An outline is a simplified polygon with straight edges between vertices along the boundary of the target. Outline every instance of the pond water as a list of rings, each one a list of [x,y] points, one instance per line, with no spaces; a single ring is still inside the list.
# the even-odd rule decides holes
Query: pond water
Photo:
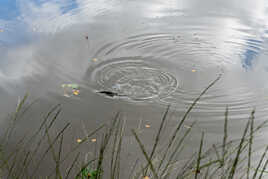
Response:
[[[62,121],[71,121],[73,126],[70,141],[84,134],[80,129],[82,125],[89,129],[93,129],[103,122],[110,121],[117,111],[121,111],[126,121],[126,127],[130,129],[139,126],[144,129],[142,133],[145,142],[150,144],[150,136],[156,133],[162,116],[167,106],[171,105],[170,125],[165,126],[169,132],[178,121],[182,115],[192,103],[209,84],[220,76],[219,81],[204,94],[189,116],[189,121],[197,121],[196,132],[197,138],[193,138],[193,145],[199,137],[201,131],[205,131],[208,137],[207,141],[214,143],[223,133],[223,122],[226,105],[230,109],[229,116],[232,123],[230,127],[231,136],[240,136],[242,127],[249,116],[252,109],[256,109],[256,120],[260,122],[266,119],[268,112],[268,2],[264,0],[251,1],[247,0],[170,0],[162,1],[158,0],[142,1],[101,0],[97,1],[87,0],[18,0],[14,1],[2,0],[0,4],[0,81],[1,95],[0,109],[2,117],[13,110],[18,98],[29,92],[31,99],[39,99],[38,105],[34,106],[29,116],[38,116],[40,112],[45,112],[53,104],[62,103]],[[33,127],[39,122],[33,121],[21,124],[21,131],[27,131],[29,126]],[[132,135],[128,131],[125,135],[132,139]],[[265,132],[261,136],[265,138]],[[146,125],[151,127],[142,127]]]

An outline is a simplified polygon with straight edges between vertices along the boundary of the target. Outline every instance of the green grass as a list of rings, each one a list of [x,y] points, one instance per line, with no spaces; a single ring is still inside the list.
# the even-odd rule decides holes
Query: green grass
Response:
[[[229,140],[230,136],[228,128],[231,122],[229,119],[229,106],[223,111],[224,120],[222,141],[210,146],[206,145],[206,136],[204,132],[200,132],[200,142],[190,157],[186,160],[181,161],[181,157],[188,149],[187,140],[197,122],[193,122],[187,129],[183,128],[188,118],[189,114],[202,97],[220,78],[220,76],[205,89],[200,94],[189,107],[181,118],[179,123],[175,127],[169,138],[163,140],[164,126],[168,123],[169,113],[173,110],[172,106],[168,106],[160,119],[160,124],[155,134],[152,138],[153,141],[151,150],[149,150],[138,131],[134,129],[131,130],[134,139],[139,150],[135,156],[137,157],[132,161],[128,161],[131,167],[125,169],[121,162],[127,157],[122,152],[127,146],[123,145],[125,138],[125,120],[122,119],[120,112],[117,113],[110,123],[106,123],[101,125],[93,131],[88,131],[86,136],[78,143],[67,150],[63,148],[66,137],[66,132],[71,128],[71,123],[64,123],[57,133],[52,133],[52,129],[58,121],[62,111],[60,105],[53,106],[46,115],[44,115],[40,125],[33,133],[27,133],[19,138],[15,144],[10,142],[16,129],[16,125],[30,109],[33,104],[27,102],[28,94],[18,104],[13,115],[11,115],[10,124],[3,136],[1,136],[0,153],[0,178],[11,178],[17,179],[24,178],[28,179],[35,178],[47,178],[66,179],[70,178],[81,179],[100,179],[104,178],[115,179],[123,178],[122,174],[128,172],[127,176],[131,179],[149,178],[160,179],[183,179],[192,178],[197,179],[202,178],[206,179],[213,178],[229,179],[244,178],[264,178],[267,173],[266,167],[268,164],[267,155],[268,147],[265,148],[263,153],[259,159],[254,154],[254,135],[266,126],[267,121],[257,125],[255,123],[255,108],[251,112],[239,139]],[[93,135],[102,136],[97,140],[101,142],[93,146],[97,148],[95,157],[82,161],[86,158],[83,149]],[[55,166],[44,176],[40,174],[41,167],[47,159],[51,159],[51,165]],[[11,145],[13,150],[8,150]]]

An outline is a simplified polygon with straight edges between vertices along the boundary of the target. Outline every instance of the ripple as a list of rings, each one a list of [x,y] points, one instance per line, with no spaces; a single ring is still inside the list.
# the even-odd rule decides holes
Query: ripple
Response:
[[[194,63],[194,67],[201,66],[204,70],[212,66],[218,66],[224,64],[234,64],[234,58],[233,54],[228,54],[222,53],[221,49],[216,49],[217,47],[216,43],[211,40],[205,40],[205,38],[201,38],[194,34],[186,35],[181,32],[176,33],[152,33],[135,35],[121,40],[117,42],[113,42],[105,44],[95,53],[95,58],[115,57],[119,57],[128,52],[138,55],[145,56],[151,56],[172,62],[176,62],[178,67],[188,68],[192,68]],[[241,54],[236,54],[237,57]]]
[[[226,105],[230,105],[234,113],[246,113],[254,107],[266,108],[267,104],[260,100],[262,94],[258,93],[258,89],[253,88],[255,84],[254,77],[250,80],[245,78],[248,69],[253,68],[258,59],[258,55],[265,52],[263,45],[263,39],[255,37],[248,33],[243,33],[243,35],[235,35],[231,33],[225,37],[216,37],[204,31],[206,28],[199,28],[197,32],[189,28],[189,32],[185,32],[185,28],[168,33],[147,33],[134,35],[117,41],[114,41],[103,44],[95,53],[93,56],[101,61],[97,64],[92,62],[88,71],[87,79],[90,77],[90,84],[93,89],[101,89],[110,90],[120,94],[125,95],[134,100],[154,100],[161,104],[171,104],[183,109],[190,105],[203,89],[220,74],[224,74],[222,79],[205,94],[197,105],[195,109],[202,113],[211,113],[218,114],[225,110]],[[233,29],[234,33],[242,29]],[[259,76],[253,72],[252,75]],[[92,84],[98,84],[93,87]],[[226,71],[228,74],[226,79]],[[229,84],[231,80],[233,84]]]
[[[94,68],[89,70],[87,76],[91,76],[90,77],[91,84],[94,83],[98,86],[97,88],[111,91],[131,99],[137,101],[153,99],[158,98],[164,98],[168,96],[175,91],[178,85],[176,78],[169,73],[162,70],[154,67],[140,57],[123,57],[125,58],[111,59],[98,64]]]

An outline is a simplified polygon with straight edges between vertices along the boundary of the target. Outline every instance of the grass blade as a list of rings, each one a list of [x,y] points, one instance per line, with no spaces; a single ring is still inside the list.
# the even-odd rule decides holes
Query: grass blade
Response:
[[[133,128],[132,131],[132,132],[142,151],[144,156],[145,156],[146,159],[149,164],[150,167],[153,173],[155,179],[158,179],[158,176],[154,167],[151,160],[150,159],[150,158],[145,150],[145,148],[139,138],[137,134]]]
[[[200,165],[202,150],[204,138],[204,132],[202,132],[201,140],[200,145],[198,156],[196,169],[195,174],[195,179],[199,178],[198,177],[199,172],[200,174]]]
[[[63,132],[61,136],[59,148],[58,155],[56,162],[56,173],[60,179],[62,179],[62,176],[60,170],[60,162],[62,150],[63,140],[64,133],[63,135]]]
[[[70,123],[67,123],[64,127],[57,135],[53,141],[51,143],[44,153],[41,157],[41,158],[34,169],[31,177],[33,177],[33,176],[37,171],[39,167],[46,155],[53,146],[58,139],[67,128],[69,127]]]
[[[121,113],[117,113],[113,121],[111,126],[104,136],[102,142],[101,148],[100,149],[98,161],[97,168],[97,174],[96,179],[100,179],[102,174],[102,165],[104,158],[104,153],[109,142],[116,125],[117,120],[119,120],[120,114]]]
[[[226,151],[226,145],[228,134],[227,130],[228,126],[228,105],[226,108],[225,114],[224,129],[224,134],[222,148],[222,157],[221,166],[224,166],[225,159],[224,155],[225,157]],[[223,167],[223,171],[224,173],[224,169]]]
[[[184,134],[180,140],[170,156],[164,169],[161,174],[162,177],[168,168],[171,162],[171,161],[174,157],[181,146],[184,140],[188,135],[195,124],[197,122],[193,122]]]
[[[47,114],[44,118],[44,119],[41,124],[39,128],[31,137],[27,142],[27,145],[30,146],[32,142],[39,134],[42,130],[44,126],[45,128],[45,130],[49,131],[52,126],[57,118],[61,111],[60,104],[56,105],[55,105]],[[46,137],[46,132],[45,132],[43,136],[39,139],[36,146],[31,154],[32,155],[26,156],[25,160],[25,164],[23,169],[22,172],[22,179],[24,176],[24,170],[27,170],[28,167],[31,162],[33,161],[34,157],[38,151],[41,146],[42,142],[46,140],[43,139]],[[56,111],[56,113],[53,118],[51,122],[49,123],[49,127],[46,126],[46,124],[49,118],[52,114],[52,113]]]
[[[250,137],[249,141],[248,156],[248,160],[247,175],[247,179],[249,179],[250,170],[251,166],[251,158],[252,148],[253,138],[254,122],[254,117],[255,119],[254,115],[255,111],[254,109],[251,114],[250,130]]]
[[[243,145],[246,135],[247,132],[249,127],[250,119],[249,119],[244,130],[243,135],[240,141],[239,146],[237,150],[237,153],[231,169],[228,179],[233,179],[235,173],[239,158],[241,153],[241,148],[242,150]]]
[[[70,174],[78,159],[80,155],[80,151],[76,156],[74,160],[71,165],[71,166],[68,171],[66,175],[65,179],[69,179],[68,178]]]
[[[213,82],[209,84],[207,88],[204,89],[201,93],[194,101],[188,109],[184,115],[182,119],[178,125],[173,133],[169,142],[166,150],[158,167],[158,171],[160,169],[162,165],[164,160],[165,160],[166,156],[174,141],[177,135],[177,134],[180,130],[182,126],[188,115],[194,107],[196,104],[200,99],[208,90],[209,89],[221,78],[221,75],[219,75]]]
[[[162,131],[164,125],[167,118],[168,113],[170,108],[170,106],[169,104],[162,118],[160,126],[157,134],[155,139],[155,143],[154,143],[152,151],[150,155],[150,159],[151,161],[153,157],[155,152],[160,139],[160,135]],[[145,175],[147,175],[147,171],[148,171],[149,164],[147,164],[145,171]]]
[[[260,159],[256,169],[253,175],[252,179],[255,179],[257,175],[257,171],[258,172],[264,158],[268,150],[268,146],[266,146],[265,151],[264,151],[262,156],[261,159]]]
[[[268,163],[268,159],[267,159],[264,165],[260,175],[259,178],[260,179],[262,179],[263,174],[266,168]]]

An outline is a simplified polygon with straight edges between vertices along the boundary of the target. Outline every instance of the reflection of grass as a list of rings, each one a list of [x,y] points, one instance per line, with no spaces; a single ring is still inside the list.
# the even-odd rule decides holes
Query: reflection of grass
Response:
[[[123,156],[122,151],[124,147],[124,135],[125,121],[121,119],[120,113],[117,113],[111,124],[103,124],[95,130],[89,133],[74,146],[67,151],[63,148],[64,144],[65,134],[71,123],[67,123],[55,134],[51,132],[61,112],[61,105],[54,106],[44,117],[39,127],[31,134],[26,134],[16,141],[14,150],[8,151],[15,128],[17,121],[22,118],[25,113],[30,107],[27,103],[27,95],[18,104],[9,126],[4,135],[0,145],[0,173],[3,178],[31,178],[40,176],[40,167],[44,165],[44,161],[51,156],[54,162],[54,168],[45,176],[60,179],[70,178],[81,179],[99,179],[103,178],[118,179],[122,177],[122,173],[129,169],[129,178],[138,179],[142,178],[146,179],[150,178],[159,179],[178,178],[176,179],[193,178],[197,179],[202,178],[206,179],[213,178],[229,179],[238,178],[263,178],[267,172],[266,167],[268,164],[267,154],[268,146],[256,164],[252,161],[254,134],[266,125],[266,121],[256,127],[254,122],[255,110],[252,111],[250,116],[243,131],[241,139],[233,140],[229,140],[228,129],[229,122],[228,117],[229,109],[226,107],[224,124],[223,129],[224,133],[222,141],[209,147],[205,145],[205,137],[204,132],[202,132],[199,146],[184,164],[181,158],[187,148],[186,142],[196,122],[193,122],[187,129],[183,128],[185,122],[189,114],[201,97],[221,78],[219,77],[209,85],[190,106],[178,124],[168,140],[164,148],[160,147],[161,138],[164,131],[164,127],[167,122],[167,117],[171,109],[171,105],[166,109],[153,142],[152,150],[148,151],[137,131],[133,129],[132,134],[136,141],[141,153],[137,153],[134,161],[127,161],[133,163],[132,167],[128,169],[124,168],[121,163]],[[84,155],[80,149],[89,141],[91,137],[97,133],[102,135],[100,143],[94,145],[99,148],[96,152],[95,157],[83,163],[81,159]],[[145,160],[141,159],[143,155]]]

